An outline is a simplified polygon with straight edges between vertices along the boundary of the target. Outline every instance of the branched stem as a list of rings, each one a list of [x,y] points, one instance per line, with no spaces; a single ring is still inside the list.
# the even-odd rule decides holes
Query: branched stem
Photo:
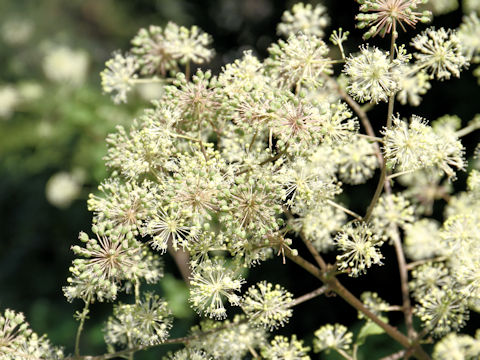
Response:
[[[334,277],[327,278],[321,270],[300,256],[292,254],[292,252],[286,252],[286,256],[291,260],[300,266],[327,285],[328,285],[329,289],[341,297],[353,307],[364,314],[368,318],[378,325],[391,337],[407,349],[412,346],[410,339],[400,332],[395,328],[381,320],[378,316],[374,314],[357,298],[351,293]],[[415,344],[414,355],[421,360],[430,360],[429,355],[419,346]]]

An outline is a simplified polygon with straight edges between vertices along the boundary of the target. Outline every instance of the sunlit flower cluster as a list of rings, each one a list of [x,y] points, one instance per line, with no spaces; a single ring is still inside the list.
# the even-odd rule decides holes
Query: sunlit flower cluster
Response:
[[[285,35],[286,37],[300,33],[310,35],[314,35],[319,37],[323,37],[325,28],[329,23],[329,18],[326,12],[326,8],[322,5],[318,3],[314,8],[311,4],[297,3],[292,7],[291,11],[285,11],[282,16],[282,20],[277,27],[277,33],[280,35]]]

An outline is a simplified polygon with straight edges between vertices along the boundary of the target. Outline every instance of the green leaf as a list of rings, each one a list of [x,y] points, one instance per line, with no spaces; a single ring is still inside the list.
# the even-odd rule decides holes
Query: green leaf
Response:
[[[164,296],[168,303],[168,307],[172,310],[173,315],[178,318],[189,318],[193,316],[193,312],[188,303],[189,291],[184,281],[177,279],[170,274],[166,274],[160,283],[165,295]]]
[[[378,325],[372,321],[367,321],[360,330],[357,336],[356,343],[359,347],[360,346],[364,344],[367,337],[373,335],[379,335],[384,333],[385,331]],[[381,320],[387,323],[388,323],[388,319],[384,317],[380,317]]]

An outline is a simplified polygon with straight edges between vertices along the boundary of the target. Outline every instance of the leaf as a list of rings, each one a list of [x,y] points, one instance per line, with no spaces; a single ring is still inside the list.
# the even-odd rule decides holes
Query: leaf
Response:
[[[385,331],[378,325],[372,321],[367,321],[360,330],[357,336],[356,343],[359,347],[360,346],[364,344],[367,337],[373,335],[379,335],[384,333]],[[387,323],[388,323],[388,319],[384,317],[380,317],[381,320]]]

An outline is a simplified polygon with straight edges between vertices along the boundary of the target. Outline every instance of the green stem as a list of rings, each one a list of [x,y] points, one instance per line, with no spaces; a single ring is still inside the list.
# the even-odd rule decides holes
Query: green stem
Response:
[[[338,348],[333,349],[345,359],[348,360],[352,360],[354,359],[343,350]]]
[[[81,314],[80,313],[79,320],[79,324],[76,335],[74,352],[76,357],[78,357],[80,353],[80,340],[81,334],[83,330],[85,320],[87,317],[89,311],[90,297],[88,297],[86,301],[85,299],[85,304]]]

